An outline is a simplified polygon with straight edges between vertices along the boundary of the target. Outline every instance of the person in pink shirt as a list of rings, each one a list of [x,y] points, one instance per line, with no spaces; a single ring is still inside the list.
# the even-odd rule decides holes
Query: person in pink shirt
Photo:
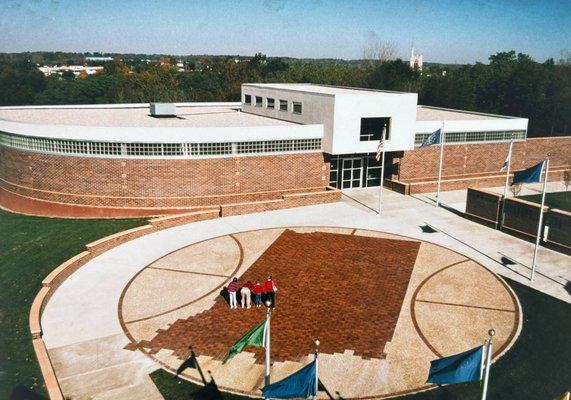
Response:
[[[230,306],[231,309],[236,309],[237,305],[236,294],[238,290],[238,279],[235,277],[230,283],[227,288],[229,294]]]

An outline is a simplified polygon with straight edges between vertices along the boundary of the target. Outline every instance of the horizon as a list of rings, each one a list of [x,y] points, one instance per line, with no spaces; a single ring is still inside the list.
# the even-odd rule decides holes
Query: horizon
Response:
[[[11,0],[5,8],[0,23],[6,36],[0,45],[1,53],[54,52],[137,54],[158,54],[176,56],[233,56],[250,57],[259,52],[271,57],[306,59],[334,59],[351,61],[364,59],[364,48],[379,42],[394,43],[397,58],[408,59],[411,47],[424,56],[426,63],[461,64],[487,62],[490,55],[505,51],[528,54],[540,63],[549,58],[559,59],[563,51],[571,49],[571,4],[558,0],[543,2],[501,2],[466,0],[461,2],[443,1],[436,4],[421,1],[395,2],[356,1],[350,4],[332,0],[295,1],[269,0],[226,2],[216,1],[205,4],[189,3],[175,0],[160,2],[154,0],[141,3],[130,0],[117,5],[108,0],[97,1],[81,0],[73,2],[53,0],[17,1]]]

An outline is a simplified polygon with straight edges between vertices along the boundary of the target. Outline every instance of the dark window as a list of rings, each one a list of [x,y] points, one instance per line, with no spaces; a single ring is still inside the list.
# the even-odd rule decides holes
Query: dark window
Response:
[[[280,104],[280,111],[288,111],[288,101],[286,100],[279,100]]]
[[[378,117],[373,118],[361,118],[360,141],[374,141],[381,140],[382,136],[383,129],[386,128],[386,139],[390,139],[390,118]]]
[[[301,114],[302,112],[302,103],[300,102],[293,102],[293,113],[296,114]]]
[[[273,98],[267,98],[267,108],[272,109],[276,108],[275,107],[275,99]]]
[[[247,94],[245,94],[244,97],[244,103],[248,105],[250,105],[252,101],[252,96]]]
[[[262,107],[263,103],[263,98],[260,96],[256,96],[255,99],[256,103],[255,106],[258,107]]]

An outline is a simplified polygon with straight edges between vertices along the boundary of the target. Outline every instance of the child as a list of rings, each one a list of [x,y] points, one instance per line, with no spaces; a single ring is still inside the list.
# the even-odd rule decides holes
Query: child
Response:
[[[253,288],[254,297],[254,301],[256,305],[257,308],[260,308],[262,305],[262,290],[263,292],[262,286],[259,280],[256,280],[256,283]]]
[[[228,286],[227,288],[229,293],[230,301],[230,308],[232,309],[236,309],[237,307],[236,295],[238,288],[238,280],[235,276],[232,281]]]
[[[247,281],[245,285],[241,288],[241,307],[244,308],[247,306],[248,309],[251,308],[251,291],[253,287],[252,283],[251,281]]]

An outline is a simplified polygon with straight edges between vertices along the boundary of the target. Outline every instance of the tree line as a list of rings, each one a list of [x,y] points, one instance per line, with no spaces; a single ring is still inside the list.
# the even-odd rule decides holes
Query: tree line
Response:
[[[399,59],[362,62],[294,62],[290,59],[269,58],[259,53],[249,59],[230,57],[200,57],[186,63],[186,70],[181,72],[167,56],[161,64],[133,60],[125,62],[118,58],[104,64],[104,73],[85,77],[75,77],[72,73],[45,77],[31,60],[0,57],[0,105],[32,105],[165,102],[240,101],[241,84],[247,82],[311,83],[414,92],[419,93],[419,104],[522,117],[530,119],[528,136],[559,136],[571,134],[571,57],[567,56],[555,62],[552,58],[540,64],[527,55],[510,51],[490,55],[488,64],[478,63],[453,67],[442,65],[432,65],[422,71],[410,68],[408,63]]]

